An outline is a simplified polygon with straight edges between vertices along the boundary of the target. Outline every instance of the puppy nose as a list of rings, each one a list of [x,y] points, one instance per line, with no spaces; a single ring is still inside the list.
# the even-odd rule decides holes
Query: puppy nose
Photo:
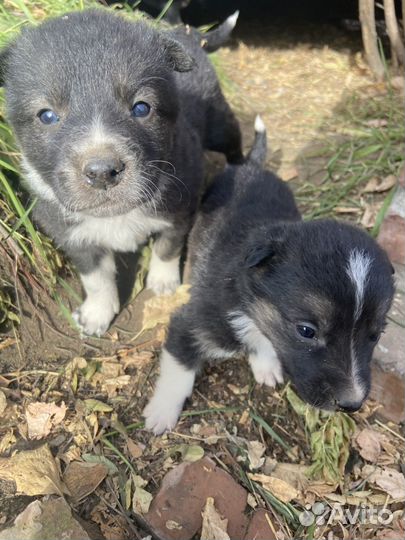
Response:
[[[112,157],[106,158],[99,158],[88,161],[84,168],[84,174],[88,183],[93,187],[99,189],[107,189],[118,184],[121,179],[121,174],[125,168],[125,164],[119,159]]]
[[[360,409],[362,405],[362,401],[346,401],[342,400],[337,402],[338,409],[344,412],[349,413],[355,412]]]

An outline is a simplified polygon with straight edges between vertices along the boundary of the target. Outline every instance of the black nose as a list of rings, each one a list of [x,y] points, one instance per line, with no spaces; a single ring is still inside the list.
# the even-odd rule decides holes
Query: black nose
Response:
[[[100,189],[107,189],[118,184],[121,179],[123,170],[125,169],[125,164],[119,159],[112,157],[102,158],[93,159],[87,162],[84,168],[84,173],[86,180],[92,187]]]
[[[343,400],[337,402],[338,409],[342,411],[347,413],[351,413],[355,412],[360,409],[362,405],[362,401],[352,401],[354,402],[348,401],[343,401]]]

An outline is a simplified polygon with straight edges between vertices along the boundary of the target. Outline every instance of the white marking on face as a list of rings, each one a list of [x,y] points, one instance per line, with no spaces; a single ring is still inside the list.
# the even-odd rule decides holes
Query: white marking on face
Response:
[[[74,319],[83,333],[87,335],[95,335],[100,336],[106,332],[113,318],[119,311],[119,300],[115,277],[116,268],[114,258],[112,253],[107,253],[100,261],[96,269],[89,273],[80,275],[86,294],[86,298],[84,302],[73,314]]]
[[[153,396],[143,412],[146,428],[153,431],[157,435],[174,428],[177,422],[185,401],[192,393],[195,377],[195,371],[188,369],[177,361],[175,357],[163,348],[160,359],[160,373]]]
[[[152,233],[161,231],[171,225],[166,220],[149,216],[140,209],[135,209],[125,214],[108,217],[100,217],[86,216],[80,219],[77,224],[70,228],[68,232],[68,242],[73,245],[82,246],[94,244],[105,248],[123,252],[132,251],[136,251],[138,245],[146,241]]]
[[[147,278],[147,287],[152,290],[158,295],[174,293],[180,284],[180,257],[176,257],[168,261],[162,260],[156,253],[153,246],[149,270]]]
[[[354,319],[351,340],[351,371],[352,393],[351,398],[355,401],[361,401],[365,398],[366,392],[366,388],[359,375],[358,358],[357,359],[354,331],[356,322],[359,318],[363,308],[364,296],[371,265],[373,259],[362,250],[353,249],[350,254],[348,263],[346,267],[346,272],[350,279],[355,289],[355,306]]]
[[[51,186],[44,181],[41,176],[32,166],[23,155],[21,161],[21,166],[23,170],[24,175],[23,179],[29,191],[33,192],[37,196],[48,201],[57,201],[56,196]]]
[[[350,254],[349,260],[346,269],[347,274],[354,286],[355,290],[355,322],[359,317],[362,311],[365,288],[367,284],[368,276],[372,260],[363,250],[353,249]]]
[[[262,334],[252,319],[242,312],[234,312],[229,314],[231,326],[232,326],[238,339],[247,347],[249,354],[248,360],[254,375],[256,381],[260,384],[265,384],[273,388],[277,383],[283,383],[283,375],[281,363],[278,359],[277,354],[270,340]]]

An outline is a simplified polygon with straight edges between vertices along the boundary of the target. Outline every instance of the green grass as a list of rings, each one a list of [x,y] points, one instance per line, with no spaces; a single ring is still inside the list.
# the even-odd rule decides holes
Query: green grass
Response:
[[[326,161],[323,178],[315,184],[310,180],[298,187],[295,193],[299,202],[306,208],[305,219],[332,217],[336,215],[335,209],[342,205],[361,208],[360,196],[362,189],[373,176],[382,179],[391,174],[397,175],[404,161],[405,149],[405,117],[402,101],[390,89],[387,95],[378,97],[365,99],[360,95],[350,97],[336,114],[336,131],[339,136],[337,141],[332,140],[324,146],[320,152],[307,157],[322,157]],[[376,235],[393,194],[392,190],[386,196],[386,200],[378,214],[372,234]],[[374,128],[368,122],[372,120],[381,120],[385,124]]]

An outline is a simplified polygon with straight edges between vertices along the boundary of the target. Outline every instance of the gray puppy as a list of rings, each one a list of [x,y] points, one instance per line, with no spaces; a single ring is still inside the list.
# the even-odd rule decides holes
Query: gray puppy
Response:
[[[242,158],[239,126],[221,92],[214,70],[202,48],[202,37],[197,31],[184,28],[163,32],[142,21],[131,22],[106,10],[100,9],[69,14],[23,31],[19,37],[0,53],[0,79],[6,90],[7,114],[19,142],[28,189],[39,198],[34,210],[34,219],[66,253],[77,267],[86,293],[86,300],[73,316],[84,333],[102,335],[120,309],[115,276],[114,252],[134,251],[152,235],[156,236],[147,285],[157,293],[173,291],[180,282],[179,257],[196,208],[203,177],[203,148],[224,152],[229,162],[239,162]],[[234,16],[216,30],[203,36],[207,51],[213,50],[227,38],[236,21]]]

